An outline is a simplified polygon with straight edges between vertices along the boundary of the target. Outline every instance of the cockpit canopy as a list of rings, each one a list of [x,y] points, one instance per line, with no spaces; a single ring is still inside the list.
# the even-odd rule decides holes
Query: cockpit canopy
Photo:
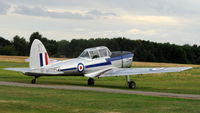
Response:
[[[97,58],[106,57],[111,56],[111,52],[110,51],[107,47],[103,46],[101,46],[99,47],[89,48],[84,50],[80,55],[79,57],[92,59]]]

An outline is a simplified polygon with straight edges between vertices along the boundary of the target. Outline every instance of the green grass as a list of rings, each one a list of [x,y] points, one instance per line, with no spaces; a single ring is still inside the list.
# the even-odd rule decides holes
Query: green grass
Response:
[[[71,113],[75,112],[86,113],[95,113],[93,112],[106,113],[120,112],[127,113],[171,113],[200,113],[200,101],[198,100],[177,99],[173,98],[155,97],[147,96],[143,96],[123,94],[117,94],[94,92],[82,91],[60,90],[54,89],[36,88],[32,88],[4,86],[0,86],[0,109],[2,113],[11,113],[15,112],[20,113],[57,113],[55,112],[64,113]]]
[[[120,112],[127,113],[179,113],[200,113],[200,100],[181,99],[160,97],[142,96],[137,95],[119,94],[104,93],[92,91],[83,91],[61,90],[56,89],[36,88],[17,87],[11,86],[0,86],[0,112],[5,113],[11,113],[15,112],[20,113],[71,113],[75,112],[88,113],[100,112],[98,113],[116,113]],[[137,84],[137,88],[133,90],[152,91],[167,92],[179,93],[200,94],[200,67],[195,67],[194,69],[178,73],[171,73],[155,74],[141,75],[131,76],[131,79],[135,80]],[[10,67],[27,67],[29,63],[4,62],[0,61],[0,81],[9,81],[29,83],[33,77],[26,76],[18,72],[10,71],[3,70],[3,68]],[[88,79],[84,77],[73,77],[55,76],[53,77],[42,77],[38,79],[38,84],[48,84],[71,85],[86,85]],[[105,78],[96,79],[96,87],[105,87],[123,89],[132,90],[134,89],[129,89],[125,88],[125,77],[109,77]]]
[[[191,70],[175,73],[169,73],[155,74],[141,75],[131,76],[131,80],[132,78],[137,84],[137,88],[133,90],[152,91],[165,92],[179,93],[192,94],[200,94],[200,67],[196,67]],[[3,68],[10,67],[24,67],[28,66],[28,63],[5,62],[4,62],[0,62],[0,81],[10,81],[21,82],[30,83],[33,77],[26,76],[22,74],[19,72],[9,71],[3,70]],[[41,77],[36,81],[40,84],[53,84],[72,85],[87,85],[87,78],[85,77],[77,77],[56,76],[52,77]],[[123,89],[132,90],[134,89],[128,89],[126,88],[125,79],[124,77],[107,77],[105,78],[95,79],[95,87],[101,87],[118,88]]]

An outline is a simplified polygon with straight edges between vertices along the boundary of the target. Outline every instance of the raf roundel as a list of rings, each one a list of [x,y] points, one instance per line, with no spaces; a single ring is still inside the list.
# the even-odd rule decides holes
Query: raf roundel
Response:
[[[83,72],[85,67],[84,66],[82,63],[79,63],[77,67],[78,72]]]

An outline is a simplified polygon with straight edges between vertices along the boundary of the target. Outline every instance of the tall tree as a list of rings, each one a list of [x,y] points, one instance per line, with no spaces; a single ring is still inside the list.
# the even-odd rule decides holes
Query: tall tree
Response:
[[[66,54],[70,54],[68,52],[69,46],[69,41],[63,40],[59,41],[56,43],[58,44],[57,51],[57,56],[59,57],[63,57],[68,55]]]
[[[37,39],[41,40],[42,39],[42,35],[38,32],[33,32],[30,37],[29,40],[29,44],[31,45],[34,40]]]
[[[20,37],[16,35],[13,39],[13,44],[16,50],[17,55],[21,56],[25,56],[28,55],[28,42],[26,42],[26,40],[22,37],[21,39]]]
[[[11,45],[10,41],[7,40],[2,37],[0,37],[0,47],[6,46],[7,45]]]

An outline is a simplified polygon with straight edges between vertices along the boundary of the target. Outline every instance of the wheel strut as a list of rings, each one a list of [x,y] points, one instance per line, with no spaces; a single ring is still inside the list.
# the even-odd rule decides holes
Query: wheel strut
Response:
[[[32,79],[31,83],[34,84],[36,83],[36,79],[40,76],[35,76],[34,79]]]
[[[127,87],[130,88],[135,89],[136,88],[136,84],[133,80],[132,81],[128,75],[127,74],[126,79]]]

